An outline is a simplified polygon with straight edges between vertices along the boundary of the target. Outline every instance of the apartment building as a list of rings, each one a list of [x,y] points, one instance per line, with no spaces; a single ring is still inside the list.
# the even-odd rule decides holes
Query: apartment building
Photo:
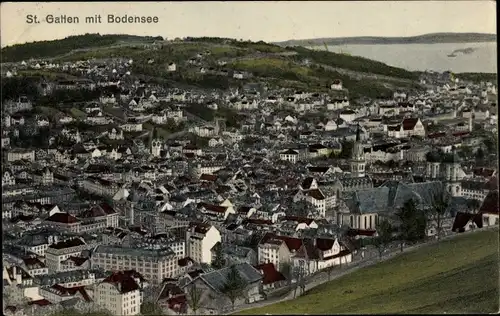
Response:
[[[219,231],[213,226],[209,224],[203,223],[199,223],[191,226],[186,232],[186,255],[191,258],[198,263],[203,263],[212,264],[212,254],[211,249],[219,242],[221,242],[221,235]]]
[[[12,150],[7,153],[7,160],[8,162],[12,162],[22,160],[33,162],[35,161],[35,150],[21,148],[17,148]]]
[[[102,204],[92,206],[91,208],[82,212],[77,216],[80,221],[81,219],[80,232],[101,232],[110,227],[115,228],[119,226],[119,213],[114,210],[109,204],[105,203],[100,203]]]
[[[99,305],[107,309],[114,315],[136,315],[140,314],[140,308],[142,301],[141,289],[139,284],[140,281],[131,274],[124,272],[117,272],[106,278],[96,286],[94,293],[94,301]]]
[[[265,242],[258,245],[258,263],[261,264],[271,263],[279,270],[282,264],[290,261],[290,252],[284,240],[276,239],[270,239]]]
[[[100,245],[95,249],[91,259],[91,265],[93,269],[100,268],[109,271],[134,270],[143,275],[146,279],[152,283],[160,283],[163,279],[176,277],[178,274],[178,267],[176,253],[170,248],[160,248],[156,246],[148,248],[140,248],[122,247],[114,245]]]
[[[56,243],[49,246],[45,252],[45,263],[50,273],[67,271],[68,267],[65,264],[66,260],[70,258],[79,258],[83,250],[88,250],[89,246],[80,238],[73,238]]]

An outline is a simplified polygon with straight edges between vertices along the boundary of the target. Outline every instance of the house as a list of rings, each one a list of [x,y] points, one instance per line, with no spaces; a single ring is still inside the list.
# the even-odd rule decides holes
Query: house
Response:
[[[53,183],[54,183],[54,175],[53,171],[50,168],[46,167],[42,170],[34,171],[33,176],[33,182],[37,184],[44,185],[49,185]]]
[[[304,239],[300,248],[296,252],[292,258],[293,266],[301,271],[306,275],[312,274],[316,272],[336,265],[347,264],[352,261],[352,255],[350,250],[336,239],[314,238],[316,239]]]
[[[284,240],[275,238],[271,236],[266,236],[258,245],[258,260],[259,264],[271,263],[277,269],[281,271],[283,264],[290,262],[290,250]]]
[[[481,213],[473,214],[475,213],[457,212],[453,224],[452,231],[461,233],[467,231],[477,228],[483,228],[483,218]]]
[[[325,217],[326,213],[326,198],[322,191],[318,188],[313,188],[315,189],[301,190],[297,192],[297,193],[294,197],[294,202],[296,202],[300,200],[304,200],[312,204],[316,209],[321,217]]]
[[[421,121],[420,118],[407,118],[402,121],[401,125],[405,136],[403,137],[409,137],[414,136],[425,137],[425,130],[424,126]]]
[[[286,285],[287,280],[283,274],[276,269],[273,263],[263,263],[265,264],[260,264],[254,267],[263,275],[262,284],[262,290],[265,291],[282,287]]]
[[[167,66],[167,72],[175,72],[177,69],[177,67],[175,63],[174,62],[170,62]]]
[[[141,280],[130,273],[120,271],[114,273],[96,285],[94,293],[94,301],[99,305],[104,307],[114,315],[136,315],[140,314],[140,309],[143,299],[140,286]]]
[[[35,161],[35,150],[31,149],[17,148],[10,150],[7,153],[7,160],[8,162],[12,162],[22,160],[33,162]]]
[[[212,264],[212,250],[215,245],[221,241],[221,235],[218,229],[209,224],[197,223],[191,226],[186,232],[186,255],[188,256],[198,263],[205,263]]]
[[[164,282],[164,283],[156,302],[162,308],[177,314],[187,314],[188,308],[188,302],[186,294],[180,287],[179,285],[171,281]]]
[[[290,163],[297,163],[299,160],[299,152],[295,150],[291,149],[289,149],[284,151],[279,154],[280,160],[292,162]]]
[[[339,91],[343,90],[342,81],[338,79],[337,79],[335,80],[334,80],[331,86],[331,90],[334,90]]]
[[[478,212],[478,213],[482,215],[482,222],[484,227],[493,226],[499,226],[499,218],[500,214],[499,207],[499,193],[498,189],[493,191],[490,191],[484,200]]]
[[[187,294],[193,286],[201,290],[201,297],[199,301],[199,312],[203,314],[218,314],[228,312],[232,305],[228,297],[223,294],[223,288],[226,283],[231,267],[221,269],[202,274],[197,277],[183,288]],[[236,307],[240,306],[246,303],[252,303],[262,299],[260,292],[261,282],[263,278],[262,274],[252,266],[246,263],[242,263],[233,266],[238,272],[246,284],[242,298],[237,298],[234,305]]]
[[[89,247],[82,238],[73,238],[67,240],[61,241],[57,243],[50,245],[47,249],[45,253],[45,263],[50,273],[59,272],[69,271],[70,270],[64,262],[70,257],[80,257],[83,250],[88,250]]]
[[[97,205],[97,204],[88,209],[81,212],[76,216],[80,221],[80,232],[99,232],[103,231],[107,228],[118,228],[119,214],[108,204],[103,202],[103,203]]]
[[[339,115],[339,118],[349,123],[354,121],[358,116],[358,114],[353,110],[349,109],[345,109],[341,111]]]

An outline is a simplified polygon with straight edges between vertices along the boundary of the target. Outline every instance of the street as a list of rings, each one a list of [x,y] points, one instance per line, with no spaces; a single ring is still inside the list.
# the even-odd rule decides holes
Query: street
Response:
[[[365,254],[363,259],[358,253],[357,260],[354,260],[355,256],[353,254],[353,261],[350,263],[332,271],[329,279],[327,273],[323,271],[316,274],[307,280],[305,291],[306,292],[326,282],[332,281],[343,276],[356,271],[362,268],[370,266],[394,257],[402,253],[405,253],[413,251],[423,246],[435,244],[439,241],[436,240],[430,240],[430,241],[419,243],[414,245],[408,246],[401,251],[398,243],[393,243],[383,255],[380,260],[378,252],[376,249],[366,249]],[[289,300],[294,299],[293,288],[287,295],[242,306],[227,314],[231,314],[250,309],[258,308]],[[449,239],[474,232],[475,231],[469,231],[467,232],[458,234],[454,233],[443,237],[441,237],[441,241]],[[498,229],[498,226],[492,226],[481,229],[483,230],[494,229]],[[299,295],[299,289],[297,289],[297,298]]]

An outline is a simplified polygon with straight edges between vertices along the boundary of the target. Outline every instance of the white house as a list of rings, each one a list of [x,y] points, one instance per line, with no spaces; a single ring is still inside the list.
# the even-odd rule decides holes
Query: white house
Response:
[[[291,149],[287,149],[289,150],[284,151],[279,154],[280,158],[280,160],[287,161],[294,163],[298,163],[296,162],[299,161],[299,152],[295,150]]]
[[[342,81],[338,79],[336,80],[334,80],[331,86],[332,91],[333,90],[340,91],[343,89]]]
[[[186,231],[186,255],[191,258],[195,261],[199,263],[205,263],[212,264],[212,249],[217,243],[221,242],[221,235],[219,231],[213,226],[209,224],[197,224]]]
[[[167,67],[167,71],[170,72],[175,72],[177,68],[176,69],[176,64],[172,62],[168,64]]]
[[[140,309],[142,301],[142,295],[140,285],[139,286],[140,280],[127,273],[121,272],[116,272],[96,285],[94,292],[94,299],[95,303],[107,309],[114,315],[136,315],[140,314]]]

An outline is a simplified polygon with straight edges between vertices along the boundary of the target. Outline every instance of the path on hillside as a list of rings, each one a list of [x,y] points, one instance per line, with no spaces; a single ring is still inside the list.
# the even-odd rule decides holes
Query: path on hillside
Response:
[[[327,272],[320,272],[309,279],[306,285],[305,292],[306,292],[324,283],[334,280],[363,268],[388,260],[402,254],[414,251],[424,246],[428,246],[438,243],[438,240],[433,240],[406,247],[402,253],[400,249],[397,245],[391,247],[388,252],[387,251],[380,260],[377,251],[367,252],[364,259],[354,261],[346,266],[332,271],[329,279]],[[276,298],[242,306],[226,314],[228,315],[251,309],[259,308],[278,303],[294,299],[294,290],[291,290],[287,295]],[[447,236],[442,237],[440,241],[450,239],[470,233],[488,230],[498,229],[498,226],[492,226],[474,230],[463,233],[453,233]],[[296,298],[298,298],[299,289],[297,289],[297,294]]]

